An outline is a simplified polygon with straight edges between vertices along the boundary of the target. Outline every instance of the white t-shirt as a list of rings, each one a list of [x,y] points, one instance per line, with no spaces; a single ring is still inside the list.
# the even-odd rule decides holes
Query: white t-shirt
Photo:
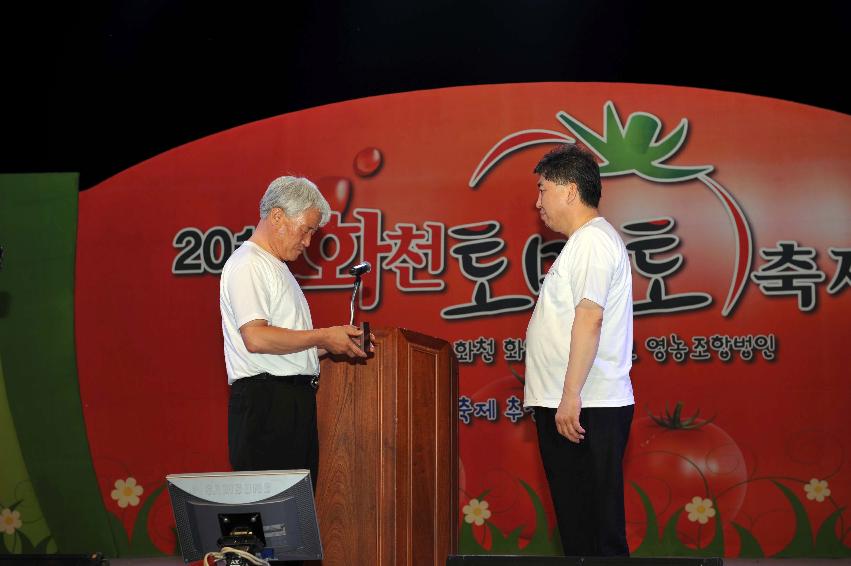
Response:
[[[633,322],[631,268],[625,245],[615,229],[602,217],[595,217],[571,235],[545,278],[527,330],[526,347],[525,406],[559,407],[570,351],[571,333],[576,307],[582,299],[588,299],[603,307],[603,318],[598,351],[580,395],[583,407],[617,407],[635,404],[629,374],[632,362]]]
[[[224,343],[224,352],[229,384],[240,378],[265,373],[273,375],[319,375],[318,349],[314,347],[303,351],[284,355],[251,353],[246,348],[238,328],[251,320],[264,319],[269,325],[294,330],[308,330],[313,328],[309,307],[302,291],[286,264],[256,244],[246,240],[229,258],[222,271],[220,283],[220,305]]]

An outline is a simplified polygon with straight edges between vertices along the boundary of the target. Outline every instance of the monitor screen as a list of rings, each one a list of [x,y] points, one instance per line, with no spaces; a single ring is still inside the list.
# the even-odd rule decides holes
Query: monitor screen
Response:
[[[177,535],[183,558],[186,562],[201,560],[207,552],[218,552],[221,546],[218,541],[229,536],[229,525],[255,524],[263,527],[256,530],[262,551],[258,555],[268,560],[321,560],[323,556],[309,470],[287,470],[276,471],[170,474],[166,478],[176,524]]]

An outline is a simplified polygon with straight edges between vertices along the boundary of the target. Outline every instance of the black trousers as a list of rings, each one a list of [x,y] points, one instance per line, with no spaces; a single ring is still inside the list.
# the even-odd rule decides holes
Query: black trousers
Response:
[[[308,384],[309,378],[295,377],[300,383],[292,383],[293,378],[283,378],[264,374],[239,379],[231,385],[228,409],[228,440],[230,464],[235,471],[309,469],[315,493],[318,472],[318,436],[315,389]]]
[[[583,440],[576,444],[559,434],[555,424],[556,408],[536,407],[535,412],[540,451],[551,494],[565,556],[629,556],[625,530],[623,459],[634,411],[634,405],[624,407],[604,408],[583,408],[580,413],[580,423],[586,432]]]

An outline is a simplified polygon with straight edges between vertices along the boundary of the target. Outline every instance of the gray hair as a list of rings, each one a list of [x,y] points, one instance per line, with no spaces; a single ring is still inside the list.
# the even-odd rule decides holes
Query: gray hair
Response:
[[[312,208],[317,209],[321,215],[320,227],[325,225],[330,217],[331,210],[329,204],[313,182],[303,177],[282,176],[271,182],[260,202],[259,209],[261,219],[265,219],[273,208],[281,208],[287,217],[294,218]]]

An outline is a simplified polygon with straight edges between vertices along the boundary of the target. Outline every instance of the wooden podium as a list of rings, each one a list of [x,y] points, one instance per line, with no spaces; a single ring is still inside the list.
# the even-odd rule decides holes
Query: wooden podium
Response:
[[[445,565],[447,556],[457,552],[458,493],[457,414],[457,367],[449,342],[397,328],[374,330],[375,355],[358,363],[336,360],[322,361],[320,386],[317,394],[320,459],[316,499],[324,554],[323,566],[396,565]]]

